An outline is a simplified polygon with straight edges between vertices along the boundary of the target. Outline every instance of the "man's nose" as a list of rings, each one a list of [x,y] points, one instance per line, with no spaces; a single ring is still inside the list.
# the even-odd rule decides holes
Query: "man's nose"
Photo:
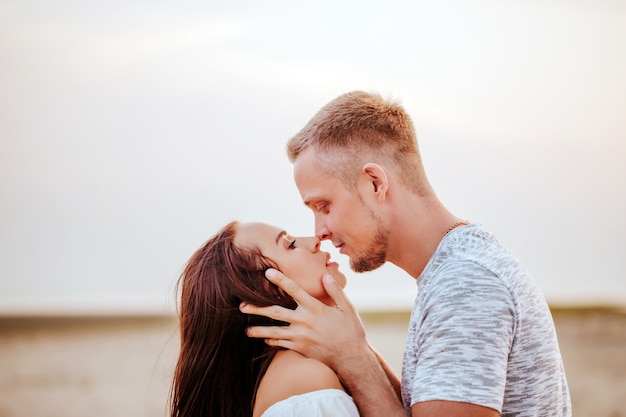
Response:
[[[324,227],[316,228],[316,236],[319,240],[323,240],[330,239],[331,235],[330,231],[324,226]]]

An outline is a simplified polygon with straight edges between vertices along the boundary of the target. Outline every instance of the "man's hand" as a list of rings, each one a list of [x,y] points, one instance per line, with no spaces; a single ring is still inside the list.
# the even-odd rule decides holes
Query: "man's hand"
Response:
[[[290,326],[256,326],[247,328],[247,336],[258,338],[264,338],[269,345],[282,347],[296,351],[306,356],[323,362],[340,374],[343,366],[355,366],[359,353],[369,349],[362,323],[355,309],[338,285],[330,275],[323,276],[323,285],[336,306],[330,307],[310,295],[293,281],[278,271],[270,268],[266,273],[266,277],[292,297],[299,304],[295,311],[278,306],[260,307],[244,303],[240,308],[243,313],[263,316],[290,323]]]
[[[362,417],[395,416],[407,416],[398,395],[399,381],[384,361],[380,360],[365,338],[365,330],[355,309],[344,294],[342,289],[329,274],[323,277],[323,285],[335,305],[329,307],[313,297],[291,280],[278,271],[271,269],[265,273],[268,279],[288,293],[299,304],[295,311],[277,306],[259,307],[247,304],[240,306],[241,311],[248,314],[260,315],[290,323],[290,326],[275,326],[271,327],[257,326],[248,328],[247,332],[248,336],[266,339],[266,343],[294,350],[308,357],[321,361],[335,371],[344,385],[353,397]]]

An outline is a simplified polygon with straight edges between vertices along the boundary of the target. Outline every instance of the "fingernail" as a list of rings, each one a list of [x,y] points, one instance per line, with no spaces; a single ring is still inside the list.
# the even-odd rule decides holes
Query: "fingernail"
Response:
[[[323,276],[323,279],[325,283],[331,283],[335,280],[334,279],[332,276],[327,274]]]
[[[271,278],[275,277],[276,271],[275,269],[271,268],[270,268],[266,270],[265,275],[267,278]]]
[[[240,311],[242,311],[246,308],[248,304],[245,302],[241,302],[239,306]]]

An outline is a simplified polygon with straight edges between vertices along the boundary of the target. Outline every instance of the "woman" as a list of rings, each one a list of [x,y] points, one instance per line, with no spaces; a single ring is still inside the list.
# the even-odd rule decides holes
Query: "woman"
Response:
[[[328,253],[320,251],[320,242],[316,237],[294,238],[281,229],[261,223],[244,223],[231,222],[204,244],[190,259],[177,284],[177,290],[180,294],[179,312],[181,347],[172,387],[170,417],[210,416],[235,416],[272,417],[296,415],[301,416],[358,416],[357,408],[333,371],[322,363],[305,357],[294,351],[274,349],[261,341],[245,336],[245,328],[251,325],[272,325],[277,323],[264,317],[243,315],[239,310],[240,302],[247,302],[266,306],[279,304],[293,309],[297,307],[292,298],[265,279],[265,269],[276,268],[294,279],[299,285],[321,301],[330,305],[332,301],[323,288],[321,280],[323,275],[330,274],[345,287],[346,280]]]

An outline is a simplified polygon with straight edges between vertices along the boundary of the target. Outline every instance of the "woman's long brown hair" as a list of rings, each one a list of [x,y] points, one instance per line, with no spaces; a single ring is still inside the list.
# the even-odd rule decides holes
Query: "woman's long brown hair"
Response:
[[[170,401],[170,417],[229,416],[251,416],[256,390],[276,351],[261,340],[247,337],[244,329],[250,325],[276,325],[276,321],[263,317],[245,315],[238,310],[242,300],[259,306],[282,305],[293,309],[297,306],[293,299],[265,279],[264,272],[269,267],[278,268],[273,262],[258,251],[239,248],[234,243],[238,222],[231,222],[194,253],[188,262],[176,285],[176,291],[180,296],[178,307],[181,346],[173,380]]]

